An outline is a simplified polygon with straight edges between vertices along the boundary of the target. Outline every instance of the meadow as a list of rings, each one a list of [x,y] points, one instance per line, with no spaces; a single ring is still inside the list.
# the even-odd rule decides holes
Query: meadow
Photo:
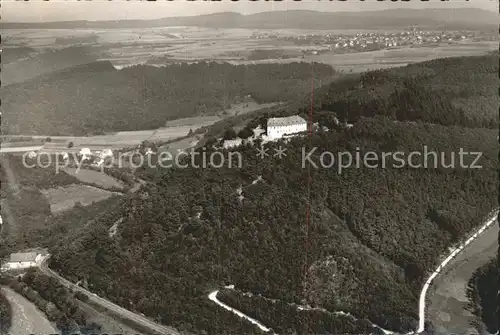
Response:
[[[193,62],[202,60],[226,61],[236,64],[287,62],[303,61],[308,62],[321,62],[330,65],[339,70],[356,72],[393,67],[443,57],[480,55],[496,49],[498,45],[497,41],[459,42],[434,46],[405,47],[366,52],[358,52],[340,53],[334,50],[316,55],[302,55],[302,49],[319,49],[316,45],[301,46],[287,40],[272,38],[254,39],[251,34],[274,34],[284,37],[327,33],[320,30],[288,29],[217,29],[193,27],[161,27],[142,29],[85,29],[69,30],[65,29],[27,30],[4,30],[7,41],[6,46],[27,45],[39,50],[54,48],[56,39],[62,37],[85,38],[98,35],[97,42],[86,44],[95,54],[98,59],[111,61],[115,67],[120,68],[132,65],[145,63],[158,66],[166,65],[172,62]],[[253,61],[247,60],[254,50],[276,50],[285,55],[284,59],[275,59],[271,58]],[[331,34],[353,35],[368,32],[387,33],[394,32],[389,30],[359,30],[348,29],[327,31]]]
[[[82,206],[86,206],[109,198],[111,195],[120,193],[107,191],[94,187],[86,185],[70,185],[65,187],[59,187],[50,189],[42,190],[41,191],[47,199],[50,205],[50,211],[54,214],[73,208],[79,204]]]

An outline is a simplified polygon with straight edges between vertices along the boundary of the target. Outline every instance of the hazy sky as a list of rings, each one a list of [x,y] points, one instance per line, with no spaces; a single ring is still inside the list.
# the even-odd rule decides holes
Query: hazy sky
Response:
[[[229,0],[222,0],[218,2],[193,1],[181,0],[148,2],[133,0],[127,2],[123,0],[106,1],[100,0],[87,1],[65,0],[56,0],[44,1],[40,0],[22,1],[2,0],[2,13],[1,20],[5,22],[32,22],[78,20],[106,20],[129,19],[151,19],[172,16],[181,16],[205,14],[224,11],[231,11],[246,14],[267,11],[293,9],[302,9],[324,11],[345,11],[378,10],[394,8],[443,8],[454,7],[479,8],[498,12],[498,0],[452,0],[445,2],[437,0],[431,0],[427,2],[416,0],[392,2],[388,0],[382,2],[374,0],[361,1],[357,0],[348,0],[344,2],[323,0],[303,0],[299,2],[291,0],[283,0],[279,2],[261,0],[254,2],[247,0],[240,0],[236,2]]]

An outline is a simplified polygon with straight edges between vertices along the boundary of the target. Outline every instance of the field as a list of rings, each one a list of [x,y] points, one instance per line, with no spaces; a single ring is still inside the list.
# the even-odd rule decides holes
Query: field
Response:
[[[47,199],[50,205],[50,209],[52,213],[58,213],[73,208],[78,203],[84,206],[107,199],[114,194],[120,194],[85,185],[72,185],[65,187],[60,187],[41,191]]]
[[[449,263],[448,270],[444,272],[436,278],[433,288],[429,297],[428,310],[429,320],[432,322],[439,334],[449,334],[453,332],[460,334],[467,332],[467,334],[473,334],[477,333],[471,324],[476,321],[476,317],[468,310],[468,306],[469,300],[466,295],[467,287],[468,282],[475,270],[490,261],[495,255],[498,248],[497,238],[499,230],[498,224],[494,224],[482,235],[468,246],[463,253],[462,253]]]
[[[90,183],[98,185],[105,189],[110,188],[114,188],[123,189],[124,185],[123,182],[119,181],[116,179],[102,172],[85,169],[81,169],[77,170],[76,168],[65,168],[63,171],[77,178],[84,183]]]
[[[179,61],[189,62],[201,59],[207,59],[219,61],[226,61],[232,64],[285,63],[298,62],[321,62],[332,66],[338,70],[357,72],[393,67],[444,57],[482,55],[495,49],[498,42],[482,42],[456,43],[431,47],[406,47],[364,52],[344,53],[339,53],[335,51],[329,51],[316,55],[308,55],[298,56],[301,52],[299,46],[282,45],[274,40],[270,42],[261,41],[223,40],[225,41],[199,42],[180,45],[163,53],[160,59],[153,53],[148,52],[146,48],[141,48],[143,53],[134,55],[134,59],[157,65],[166,65],[170,62]],[[285,57],[278,59],[246,60],[252,51],[257,49],[281,52]],[[133,64],[130,59],[119,57],[111,57],[110,59],[118,68]],[[308,47],[307,49],[315,49],[315,47]]]
[[[303,58],[270,59],[251,61],[228,61],[233,64],[286,63],[305,61],[310,62],[318,62],[328,64],[338,70],[358,72],[402,66],[412,63],[420,62],[438,58],[452,57],[457,56],[471,56],[484,54],[493,50],[498,43],[483,42],[485,43],[460,44],[434,47],[423,47],[413,48],[407,47],[403,48],[353,53],[348,53],[340,54],[332,52],[328,52],[317,55],[308,55]]]
[[[340,70],[358,72],[404,65],[410,63],[443,57],[475,55],[483,54],[496,49],[499,44],[495,41],[487,41],[477,42],[470,40],[445,43],[435,46],[428,46],[393,48],[377,51],[344,53],[333,50],[316,55],[302,53],[306,50],[322,49],[320,45],[298,45],[289,40],[273,38],[252,38],[253,33],[286,37],[315,34],[324,34],[325,31],[290,29],[217,29],[190,27],[163,27],[161,28],[133,29],[82,29],[69,31],[64,29],[42,30],[4,30],[8,47],[24,43],[37,50],[45,48],[53,48],[57,38],[64,37],[82,38],[83,44],[88,46],[97,59],[110,60],[116,68],[144,63],[160,66],[175,62],[191,62],[202,60],[227,61],[236,64],[243,64],[257,62],[291,62],[298,61],[326,63]],[[354,35],[367,32],[388,33],[393,31],[379,30],[331,30],[330,34]],[[248,60],[255,50],[270,51],[266,60]],[[87,43],[84,38],[98,36],[95,42]],[[281,59],[273,59],[273,54],[281,55]],[[67,47],[67,45],[56,47],[57,48]]]

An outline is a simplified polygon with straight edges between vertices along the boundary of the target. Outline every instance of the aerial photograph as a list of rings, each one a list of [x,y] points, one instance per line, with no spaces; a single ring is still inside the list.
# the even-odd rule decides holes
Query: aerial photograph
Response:
[[[499,129],[499,2],[490,0],[451,1],[226,1],[32,1],[3,1],[1,9],[0,168],[0,335],[499,335]]]

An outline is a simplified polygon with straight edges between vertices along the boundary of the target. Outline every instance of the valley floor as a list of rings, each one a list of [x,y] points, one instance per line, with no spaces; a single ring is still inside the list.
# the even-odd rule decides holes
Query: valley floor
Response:
[[[43,334],[52,334],[57,333],[55,329],[42,312],[35,307],[36,306],[22,296],[10,289],[3,287],[2,290],[9,302],[12,308],[12,326],[9,335]]]
[[[449,263],[448,270],[443,273],[434,280],[434,288],[429,296],[428,313],[428,318],[436,328],[437,334],[448,334],[452,333],[461,334],[477,334],[477,330],[470,324],[477,319],[468,309],[469,300],[466,295],[468,282],[475,270],[490,261],[496,254],[498,247],[498,242],[499,224],[496,223],[477,239],[470,244],[465,250]]]

